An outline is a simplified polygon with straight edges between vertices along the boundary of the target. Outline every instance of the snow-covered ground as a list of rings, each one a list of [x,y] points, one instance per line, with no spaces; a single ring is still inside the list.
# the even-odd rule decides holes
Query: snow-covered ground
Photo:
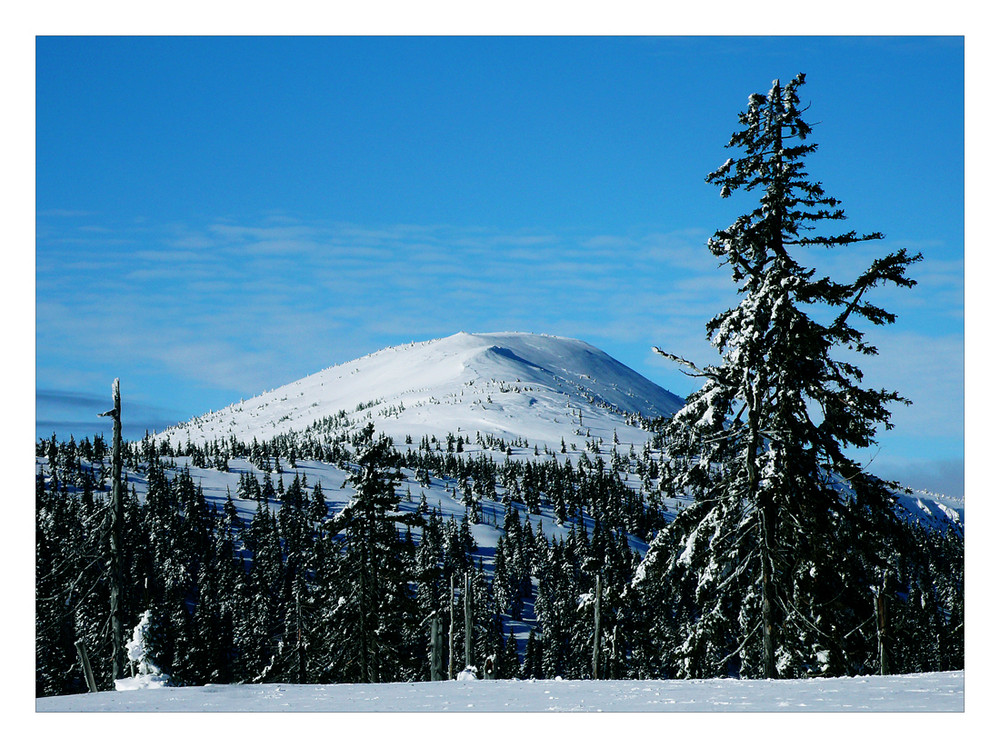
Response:
[[[279,684],[251,685],[211,685],[187,688],[164,688],[52,697],[36,699],[37,712],[506,712],[961,712],[964,708],[964,671],[959,672],[782,681],[736,680],[731,679],[655,681],[459,681],[414,683],[309,685]]]

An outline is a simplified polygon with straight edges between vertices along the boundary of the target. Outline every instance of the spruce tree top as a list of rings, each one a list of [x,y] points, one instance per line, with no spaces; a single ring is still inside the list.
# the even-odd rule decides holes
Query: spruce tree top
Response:
[[[806,75],[800,74],[783,86],[775,79],[768,94],[753,93],[739,119],[742,128],[733,133],[726,147],[740,151],[705,178],[719,188],[724,199],[739,191],[760,194],[755,208],[712,236],[707,247],[728,266],[741,296],[741,304],[716,316],[707,325],[708,335],[725,361],[721,366],[699,369],[681,358],[663,353],[709,379],[696,412],[703,425],[717,431],[726,417],[742,417],[739,400],[764,415],[760,427],[774,426],[766,436],[779,442],[791,423],[798,435],[830,457],[834,469],[847,467],[840,446],[870,447],[878,425],[891,429],[889,404],[908,402],[896,392],[861,388],[862,373],[858,366],[832,357],[839,345],[867,356],[878,353],[855,324],[856,319],[878,326],[895,322],[895,315],[865,300],[866,293],[883,284],[910,287],[915,282],[904,274],[908,266],[922,258],[901,249],[879,259],[851,283],[838,282],[800,264],[793,253],[798,247],[817,246],[833,249],[884,237],[879,231],[860,235],[855,231],[820,233],[816,229],[846,218],[838,200],[826,195],[820,183],[808,180],[803,159],[817,148],[806,140],[813,129],[804,119],[799,94]],[[822,423],[814,424],[807,410],[815,406],[823,415]]]

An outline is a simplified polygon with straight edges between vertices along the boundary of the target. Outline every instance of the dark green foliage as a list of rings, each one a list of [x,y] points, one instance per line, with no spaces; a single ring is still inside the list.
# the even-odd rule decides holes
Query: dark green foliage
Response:
[[[416,605],[409,589],[411,573],[395,521],[408,519],[397,512],[398,500],[394,492],[400,478],[397,465],[398,457],[386,437],[375,438],[373,426],[369,422],[356,437],[356,470],[348,479],[354,489],[354,499],[327,523],[326,530],[339,538],[343,551],[340,565],[341,595],[336,606],[330,612],[328,645],[334,670],[343,681],[382,682],[401,679],[404,672],[411,672],[418,667],[415,654],[408,647],[407,634],[415,627]]]
[[[668,482],[675,493],[692,495],[696,502],[661,533],[644,564],[642,583],[649,615],[659,619],[650,631],[656,649],[669,654],[660,668],[664,675],[691,677],[730,675],[776,677],[873,672],[872,590],[879,587],[907,531],[895,514],[891,486],[864,471],[847,451],[872,446],[878,427],[891,428],[890,406],[907,402],[898,393],[862,387],[859,367],[837,357],[840,348],[867,356],[876,353],[854,321],[877,325],[893,322],[894,316],[864,300],[868,292],[881,285],[912,286],[905,269],[921,258],[900,250],[876,261],[856,280],[842,284],[799,264],[794,252],[807,245],[834,249],[882,236],[850,232],[815,234],[816,228],[845,217],[837,202],[806,176],[802,159],[816,149],[798,103],[802,75],[783,87],[776,81],[767,95],[754,94],[729,145],[740,154],[707,177],[727,197],[740,189],[760,193],[758,206],[710,239],[709,248],[729,269],[741,302],[708,322],[708,335],[723,361],[702,369],[674,356],[706,381],[665,428],[667,450],[675,465]]]

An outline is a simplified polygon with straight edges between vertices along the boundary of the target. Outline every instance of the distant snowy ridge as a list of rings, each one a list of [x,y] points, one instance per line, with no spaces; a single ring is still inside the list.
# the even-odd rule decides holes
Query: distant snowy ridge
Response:
[[[307,428],[317,421],[344,412],[355,424],[371,420],[378,430],[400,441],[405,437],[481,431],[502,438],[519,438],[557,448],[561,440],[584,443],[589,428],[594,437],[609,438],[614,431],[624,442],[643,443],[649,435],[629,425],[624,414],[640,414],[647,418],[670,417],[684,401],[584,341],[555,336],[521,333],[459,334],[449,337],[387,348],[352,361],[337,365],[266,393],[194,419],[156,435],[180,445],[233,437],[247,442]]]
[[[903,492],[897,492],[899,505],[907,511],[913,520],[939,531],[943,531],[949,528],[964,533],[965,507],[965,497],[953,497],[921,490],[908,488]]]

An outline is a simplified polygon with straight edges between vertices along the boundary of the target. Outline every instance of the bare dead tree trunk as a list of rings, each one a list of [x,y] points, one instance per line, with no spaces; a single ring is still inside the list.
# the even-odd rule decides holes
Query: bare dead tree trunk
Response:
[[[455,677],[454,670],[454,639],[455,635],[454,624],[454,574],[450,576],[449,598],[449,632],[448,637],[449,641],[448,648],[448,679],[452,681]]]
[[[444,680],[443,653],[443,623],[439,614],[436,610],[432,615],[430,623],[431,657],[431,671],[430,676],[432,681],[439,681]]]
[[[79,655],[86,682],[90,692],[95,693],[98,691],[84,641],[81,639],[76,641],[75,645]]]
[[[99,416],[112,418],[113,426],[111,492],[111,498],[109,509],[111,520],[110,543],[110,609],[112,640],[112,679],[116,680],[124,676],[124,641],[121,614],[121,601],[123,590],[122,549],[123,519],[122,476],[121,401],[118,377],[112,385],[113,408]]]
[[[600,650],[600,633],[601,612],[600,612],[602,588],[601,576],[599,572],[596,574],[594,611],[594,634],[593,657],[593,680],[599,679]]]
[[[877,641],[879,665],[879,675],[885,675],[889,674],[888,652],[887,641],[887,622],[886,591],[888,580],[888,569],[884,574],[882,584],[880,589],[876,596],[877,636]]]
[[[464,608],[465,630],[465,664],[467,668],[471,666],[472,662],[472,621],[471,590],[471,580],[469,574],[466,572],[465,579]]]

